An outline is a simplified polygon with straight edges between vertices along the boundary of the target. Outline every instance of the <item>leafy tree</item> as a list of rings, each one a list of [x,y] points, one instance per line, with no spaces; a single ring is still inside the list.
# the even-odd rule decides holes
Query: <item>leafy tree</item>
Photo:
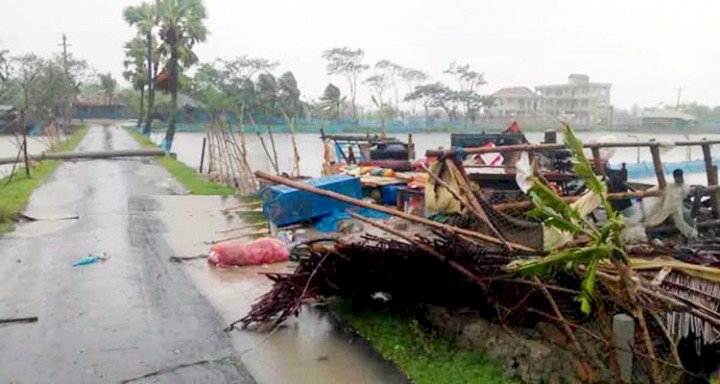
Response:
[[[454,101],[463,106],[466,123],[470,119],[474,120],[479,112],[478,106],[484,105],[479,103],[480,97],[477,93],[477,88],[481,85],[487,84],[482,73],[472,70],[468,64],[462,65],[453,62],[444,73],[454,77],[458,83],[459,89],[453,96]]]
[[[419,101],[422,103],[425,113],[425,119],[429,119],[429,112],[431,108],[439,108],[443,109],[450,119],[452,118],[451,107],[453,97],[453,91],[446,85],[440,82],[436,82],[428,84],[416,86],[413,91],[405,96],[405,101]]]
[[[276,79],[271,73],[263,73],[258,76],[256,87],[259,104],[263,112],[267,126],[269,127],[271,122],[271,118],[278,105],[279,98],[278,97],[279,87]]]
[[[404,68],[402,72],[400,73],[400,77],[407,87],[408,94],[414,91],[415,87],[428,80],[429,76],[425,73],[423,71],[411,68]],[[411,100],[411,111],[414,116],[416,109],[416,100]]]
[[[322,110],[328,113],[331,118],[337,119],[341,119],[341,104],[345,101],[345,97],[341,96],[341,92],[340,89],[331,83],[326,86],[323,94],[320,98],[320,105]]]
[[[250,118],[251,122],[254,122],[254,116],[262,113],[259,104],[254,78],[256,74],[270,71],[279,64],[264,58],[251,57],[246,55],[243,55],[230,60],[218,60],[219,72],[222,78],[219,85],[231,98],[233,103],[233,109],[238,115],[238,119],[243,130],[242,125],[246,116]]]
[[[357,89],[357,82],[361,73],[367,70],[369,66],[363,63],[364,53],[363,49],[351,49],[346,46],[341,48],[335,48],[324,51],[322,57],[327,60],[326,68],[329,75],[341,75],[345,77],[348,83],[350,92],[350,96],[353,112],[353,118],[357,119],[356,93]]]
[[[407,69],[395,63],[388,60],[382,60],[377,62],[375,66],[376,70],[382,71],[386,78],[389,84],[394,90],[395,105],[395,109],[399,111],[399,93],[397,85],[397,79],[401,77],[403,72]]]
[[[123,76],[131,85],[133,90],[139,91],[140,95],[140,104],[138,116],[137,127],[143,126],[145,97],[145,93],[146,89],[150,83],[147,75],[148,71],[145,60],[145,41],[139,37],[135,37],[125,45],[125,50],[126,58],[123,63],[124,69]]]
[[[5,49],[0,49],[0,82],[6,82],[9,76],[9,62],[8,57],[9,51]]]
[[[181,67],[188,68],[197,62],[197,57],[193,51],[195,44],[206,40],[207,30],[203,23],[206,18],[206,11],[202,0],[157,0],[156,4],[159,17],[161,45],[160,50],[167,59],[166,68],[168,72],[169,90],[171,97],[171,109],[168,126],[164,142],[166,150],[171,149],[176,129],[177,117],[177,97]]]
[[[388,75],[384,73],[372,76],[366,79],[364,83],[369,85],[372,94],[370,98],[379,110],[381,119],[381,133],[382,137],[385,137],[387,133],[387,128],[386,117],[387,108],[384,97],[384,92],[392,85]]]
[[[99,74],[98,79],[100,84],[100,88],[106,98],[108,103],[111,103],[114,94],[117,87],[117,81],[113,78],[111,72],[106,74]]]
[[[284,115],[286,119],[291,118],[296,118],[302,111],[302,103],[300,99],[301,92],[298,88],[297,82],[292,72],[289,71],[280,76],[278,83],[279,91],[279,106],[283,115]]]
[[[153,78],[157,71],[158,64],[156,43],[153,32],[159,21],[158,9],[153,3],[143,3],[139,6],[130,6],[125,8],[123,12],[124,19],[129,25],[137,27],[140,38],[144,39],[146,84],[148,95],[148,104],[147,115],[143,132],[145,135],[149,135],[152,129],[152,120],[154,108],[155,92]],[[142,107],[140,112],[142,115]]]

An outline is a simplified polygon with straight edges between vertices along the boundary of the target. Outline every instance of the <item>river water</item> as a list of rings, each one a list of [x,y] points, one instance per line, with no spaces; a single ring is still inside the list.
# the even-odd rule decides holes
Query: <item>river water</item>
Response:
[[[17,157],[21,143],[14,135],[0,134],[0,158],[7,157]],[[28,138],[28,155],[34,155],[39,154],[47,149],[46,143],[40,138]],[[0,165],[0,179],[6,176],[12,171],[12,165]]]
[[[693,134],[686,136],[682,134],[659,134],[645,133],[629,134],[618,132],[582,132],[577,135],[585,142],[593,140],[601,142],[608,141],[637,141],[644,142],[654,139],[660,142],[670,142],[701,139],[716,140],[720,139],[720,134]],[[313,177],[320,176],[323,159],[323,145],[318,134],[297,134],[297,141],[300,152],[300,169],[302,174]],[[194,168],[198,168],[201,156],[203,133],[183,133],[176,134],[173,150],[178,155],[178,159]],[[446,148],[450,147],[450,133],[414,133],[413,138],[417,155],[421,156],[429,149]],[[649,148],[616,148],[610,159],[612,164],[644,162],[652,162]],[[249,160],[254,170],[272,171],[271,165],[256,135],[247,135],[247,141]],[[281,171],[289,172],[292,168],[293,150],[289,134],[278,133],[274,135]],[[661,156],[664,163],[702,159],[702,149],[698,146],[692,147],[676,147],[662,152]],[[686,174],[686,182],[696,184],[706,184],[705,173]],[[543,134],[539,132],[525,134],[530,142],[539,143],[543,141]],[[160,143],[164,134],[157,133],[152,136],[153,142]],[[647,177],[637,181],[654,182],[655,177]],[[403,141],[407,140],[407,135],[391,135]],[[713,148],[715,158],[720,157],[720,148]]]
[[[628,134],[620,132],[582,132],[577,135],[584,141],[648,141],[652,139],[662,142],[707,139],[720,139],[720,134],[691,134],[687,136],[680,134],[658,134],[646,133]],[[320,176],[323,159],[323,146],[318,134],[305,134],[297,134],[297,142],[300,153],[300,169],[302,174],[313,177]],[[173,150],[177,155],[179,160],[196,169],[199,167],[204,133],[200,132],[196,133],[181,132],[176,134]],[[424,154],[426,150],[450,146],[450,133],[414,133],[413,138],[418,156]],[[272,171],[271,165],[256,135],[247,135],[247,145],[250,164],[254,170]],[[289,133],[278,133],[274,135],[281,170],[288,173],[292,168],[293,151]],[[624,162],[631,164],[640,161],[651,161],[649,148],[617,148],[611,158],[611,163],[618,164]],[[675,162],[690,159],[695,160],[702,159],[702,152],[700,146],[694,147],[676,147],[661,154],[664,162]],[[16,156],[18,149],[15,137],[11,135],[0,135],[0,157]],[[37,154],[47,149],[41,139],[34,138],[29,140],[29,154]],[[690,183],[702,184],[706,182],[704,173],[687,175],[686,180]],[[532,143],[540,143],[543,139],[543,133],[536,132],[525,135]],[[0,177],[7,175],[11,167],[0,165]],[[155,133],[151,136],[154,142],[159,143],[163,138],[163,133]],[[406,135],[391,135],[403,141],[407,140]],[[720,157],[719,148],[713,148],[715,157]],[[653,181],[653,177],[640,180]]]

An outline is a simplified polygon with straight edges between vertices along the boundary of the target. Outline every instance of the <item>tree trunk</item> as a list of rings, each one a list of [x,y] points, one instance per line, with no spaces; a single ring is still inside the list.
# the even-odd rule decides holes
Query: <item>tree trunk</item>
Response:
[[[177,68],[178,60],[177,47],[173,45],[171,46],[170,69],[170,76],[171,108],[168,126],[165,138],[165,151],[171,151],[174,135],[176,130],[177,116],[177,106],[178,74]]]
[[[146,39],[146,53],[147,67],[148,77],[147,81],[148,93],[148,99],[147,116],[145,120],[145,125],[143,131],[143,135],[149,136],[151,132],[152,128],[153,109],[154,99],[153,69],[152,56],[152,33],[148,33]]]
[[[140,106],[139,115],[137,123],[137,127],[138,129],[142,126],[144,113],[144,106],[145,86],[141,86],[140,91]]]

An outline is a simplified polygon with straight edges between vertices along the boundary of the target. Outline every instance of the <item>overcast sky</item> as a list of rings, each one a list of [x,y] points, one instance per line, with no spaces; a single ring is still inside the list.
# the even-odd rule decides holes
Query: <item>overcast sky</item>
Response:
[[[384,59],[424,70],[436,80],[446,80],[441,73],[453,61],[467,63],[485,74],[487,82],[481,92],[490,93],[507,86],[531,86],[566,82],[569,73],[588,73],[593,81],[612,83],[611,99],[614,105],[625,109],[633,105],[652,106],[661,102],[674,103],[679,86],[683,88],[682,100],[720,105],[720,3],[708,1],[618,1],[612,0],[590,1],[389,0],[206,0],[209,35],[207,42],[196,48],[202,61],[248,54],[281,61],[279,71],[293,70],[305,98],[317,98],[330,80],[347,91],[343,78],[326,76],[321,51],[336,46],[360,47],[365,50],[368,64]],[[118,78],[122,70],[123,45],[135,32],[122,21],[122,8],[140,1],[109,0],[0,0],[0,47],[16,53],[35,52],[45,56],[58,51],[62,32],[67,33],[73,54],[85,59],[100,72],[112,71]],[[359,103],[369,104],[368,95],[364,93],[359,96]]]

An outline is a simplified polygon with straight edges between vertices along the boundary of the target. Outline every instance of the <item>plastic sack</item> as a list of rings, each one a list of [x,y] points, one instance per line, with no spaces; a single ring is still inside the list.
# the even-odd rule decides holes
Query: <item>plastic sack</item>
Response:
[[[289,251],[282,241],[274,238],[262,238],[247,242],[223,242],[216,244],[211,247],[208,261],[219,267],[223,268],[235,265],[239,266],[252,265],[257,265],[288,261],[289,259]]]
[[[459,213],[461,209],[460,201],[455,198],[445,187],[439,184],[436,185],[433,179],[428,178],[425,188],[425,207],[428,212],[449,213]],[[450,167],[443,173],[442,180],[456,191],[459,190],[458,175],[455,167]],[[431,163],[430,171],[436,175],[441,166],[441,162]]]

